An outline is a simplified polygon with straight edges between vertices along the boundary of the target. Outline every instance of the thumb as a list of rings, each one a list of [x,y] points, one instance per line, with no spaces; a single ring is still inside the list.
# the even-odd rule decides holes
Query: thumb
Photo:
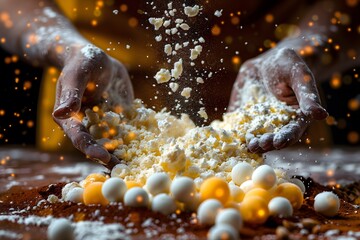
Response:
[[[310,70],[305,63],[296,63],[291,70],[291,82],[292,88],[294,92],[299,103],[300,108],[304,115],[313,119],[321,120],[327,117],[328,115],[327,111],[321,106],[320,99],[316,85],[314,77]]]
[[[56,91],[56,98],[53,115],[55,118],[64,119],[71,117],[79,111],[81,107],[81,100],[83,96],[88,80],[85,76],[84,70],[76,69],[73,67],[65,67],[58,80]]]

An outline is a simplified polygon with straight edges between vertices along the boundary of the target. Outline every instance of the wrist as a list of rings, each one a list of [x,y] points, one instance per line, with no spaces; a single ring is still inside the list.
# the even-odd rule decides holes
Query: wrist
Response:
[[[290,37],[283,40],[274,48],[277,50],[285,48],[294,50],[303,60],[306,63],[317,79],[322,80],[327,77],[328,68],[336,67],[340,62],[341,57],[341,53],[333,42],[333,39],[326,34],[319,31],[320,33],[309,32],[299,36],[295,37]]]

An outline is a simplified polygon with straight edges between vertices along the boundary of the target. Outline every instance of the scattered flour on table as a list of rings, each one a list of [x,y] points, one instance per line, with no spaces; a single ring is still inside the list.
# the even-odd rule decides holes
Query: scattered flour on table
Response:
[[[129,235],[125,233],[125,227],[118,223],[110,224],[106,224],[102,222],[98,221],[82,221],[78,222],[72,222],[71,225],[74,229],[75,240],[87,240],[110,239],[108,240],[117,239],[131,239]],[[8,221],[24,225],[47,226],[51,224],[51,222],[58,219],[51,216],[41,217],[32,215],[28,216],[10,215],[0,215],[0,221]],[[4,233],[5,231],[0,230],[0,238]],[[11,232],[6,231],[9,235]],[[20,236],[22,235],[16,234]]]
[[[23,239],[23,235],[22,234],[18,234],[10,231],[4,230],[0,230],[0,239],[4,238],[11,239]]]

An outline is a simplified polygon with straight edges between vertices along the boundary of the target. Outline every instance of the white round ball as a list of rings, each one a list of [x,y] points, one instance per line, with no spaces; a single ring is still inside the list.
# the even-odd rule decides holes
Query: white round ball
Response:
[[[167,173],[155,173],[148,178],[146,184],[146,188],[149,192],[150,193],[155,196],[156,195],[162,193],[168,193],[170,189],[171,180]]]
[[[176,210],[176,204],[174,199],[168,195],[164,193],[162,193],[157,195],[153,198],[151,207],[153,212],[159,212],[165,215],[168,215],[175,212]]]
[[[76,188],[72,188],[67,194],[64,200],[66,201],[70,201],[78,203],[83,203],[83,195],[84,189],[80,187],[74,187]]]
[[[254,170],[253,169],[253,168],[249,163],[245,162],[240,162],[234,166],[231,172],[231,174],[232,180],[235,184],[240,185],[244,182],[251,179],[252,174]]]
[[[102,194],[108,201],[113,202],[117,202],[122,201],[126,191],[127,191],[127,187],[126,184],[123,179],[117,177],[113,177],[108,179],[103,183],[101,191],[102,191]]]
[[[275,198],[271,199],[268,205],[269,211],[270,211],[270,215],[283,217],[287,217],[292,216],[293,212],[293,208],[289,200],[283,197],[273,197]]]
[[[123,178],[129,174],[130,173],[130,169],[127,165],[123,164],[118,164],[116,165],[115,165],[111,171],[111,177],[118,177]]]
[[[76,188],[82,188],[82,187],[79,183],[75,182],[69,182],[71,183],[67,183],[62,189],[62,197],[61,199],[66,201],[67,195],[70,191],[71,189]]]
[[[208,240],[220,240],[218,239],[225,240],[235,240],[239,239],[239,234],[237,230],[233,227],[231,225],[225,224],[217,224],[211,228],[208,234]]]
[[[232,208],[228,208],[228,209],[221,210],[218,214],[216,218],[216,225],[223,224],[231,225],[234,229],[239,230],[241,230],[243,226],[243,221],[241,216],[238,210]]]
[[[124,204],[125,206],[136,207],[148,207],[149,203],[149,196],[147,192],[142,188],[138,187],[133,187],[126,192],[124,196]]]
[[[215,199],[208,199],[201,203],[197,211],[197,216],[200,224],[207,225],[213,225],[215,222],[216,217],[219,211],[222,207],[222,206],[221,202]]]
[[[246,193],[251,190],[255,188],[255,186],[252,180],[248,180],[244,182],[240,185],[240,189],[243,190],[244,193]]]
[[[49,240],[73,240],[74,238],[74,231],[70,221],[64,218],[60,218],[52,221],[47,230],[47,236]]]
[[[290,178],[290,182],[298,186],[301,190],[303,194],[305,193],[306,189],[305,185],[304,184],[301,180],[296,178],[292,178],[291,180]]]
[[[171,185],[170,191],[172,195],[176,200],[184,203],[188,203],[192,201],[195,197],[196,193],[196,189],[194,181],[191,178],[187,177],[180,177],[175,179],[174,179]]]
[[[254,171],[252,175],[252,180],[255,186],[260,187],[266,189],[270,189],[274,186],[277,181],[277,177],[273,168],[267,165],[262,165],[257,168]]]
[[[338,196],[331,192],[323,192],[316,195],[314,200],[314,208],[316,212],[318,212],[323,215],[329,217],[335,216],[338,212],[340,207],[340,201],[338,197]]]

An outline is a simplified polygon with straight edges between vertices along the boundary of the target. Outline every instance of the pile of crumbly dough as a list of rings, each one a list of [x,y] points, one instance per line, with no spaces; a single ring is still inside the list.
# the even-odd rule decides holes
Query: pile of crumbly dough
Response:
[[[231,169],[240,161],[250,162],[254,167],[264,162],[260,155],[248,152],[246,145],[246,135],[258,136],[270,132],[276,132],[283,126],[288,123],[296,113],[294,109],[272,97],[267,96],[260,85],[253,85],[247,88],[247,93],[251,95],[244,106],[231,113],[225,113],[223,121],[215,121],[209,126],[197,127],[189,117],[185,114],[178,118],[165,111],[156,112],[144,106],[140,100],[134,100],[132,117],[125,117],[125,115],[112,112],[106,112],[101,116],[91,110],[87,110],[83,122],[98,142],[113,152],[118,158],[123,160],[123,168],[120,172],[120,177],[128,181],[134,181],[144,184],[147,178],[156,172],[167,172],[172,179],[176,176],[187,176],[194,179],[196,185],[200,186],[204,179],[213,176],[221,177],[227,181],[231,181]]]

